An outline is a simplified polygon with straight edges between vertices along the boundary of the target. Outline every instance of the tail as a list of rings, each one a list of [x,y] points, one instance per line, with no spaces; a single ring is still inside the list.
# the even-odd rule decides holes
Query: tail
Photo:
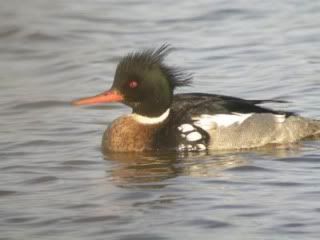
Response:
[[[309,129],[310,127],[311,132],[309,136],[306,136],[306,138],[309,138],[316,139],[320,138],[320,120],[308,119],[309,125]]]
[[[320,120],[311,119],[298,116],[290,116],[284,123],[284,127],[286,134],[285,134],[287,138],[291,140],[289,141],[297,141],[301,139],[317,138],[320,137]]]
[[[316,125],[317,125],[317,129],[314,135],[315,137],[319,137],[320,139],[320,120],[314,120]]]

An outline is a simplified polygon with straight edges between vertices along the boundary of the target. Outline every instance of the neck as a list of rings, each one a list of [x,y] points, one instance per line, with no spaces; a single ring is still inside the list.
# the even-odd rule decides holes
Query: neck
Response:
[[[166,111],[159,116],[155,117],[149,117],[141,115],[140,115],[136,113],[131,114],[134,120],[142,124],[149,124],[149,125],[162,123],[163,122],[168,118],[170,111],[169,107]]]

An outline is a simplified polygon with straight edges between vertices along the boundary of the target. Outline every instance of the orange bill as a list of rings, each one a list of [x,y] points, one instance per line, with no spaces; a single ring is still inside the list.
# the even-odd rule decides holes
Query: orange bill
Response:
[[[102,103],[115,102],[120,102],[124,100],[124,98],[118,91],[114,90],[111,90],[104,92],[101,94],[95,96],[83,98],[76,100],[72,102],[75,105],[89,105]]]

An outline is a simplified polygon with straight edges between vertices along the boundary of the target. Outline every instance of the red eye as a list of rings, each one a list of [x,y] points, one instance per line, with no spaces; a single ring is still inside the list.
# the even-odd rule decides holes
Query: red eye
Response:
[[[133,80],[129,82],[129,87],[133,89],[137,87],[138,86],[138,82],[134,80]]]

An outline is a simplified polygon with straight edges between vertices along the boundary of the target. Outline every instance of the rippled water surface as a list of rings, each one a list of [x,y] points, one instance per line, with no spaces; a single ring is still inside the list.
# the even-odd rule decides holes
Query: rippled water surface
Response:
[[[101,136],[107,125],[118,116],[129,112],[128,108],[119,104],[95,107],[73,107],[69,100],[98,93],[108,88],[112,82],[115,67],[119,57],[133,50],[159,46],[166,42],[177,49],[169,56],[168,63],[180,66],[194,74],[194,85],[179,92],[195,91],[225,94],[252,99],[261,98],[280,98],[290,103],[270,105],[278,109],[295,111],[307,117],[320,118],[320,1],[265,1],[251,0],[229,1],[225,0],[175,1],[110,1],[106,0],[68,1],[31,0],[27,1],[3,0],[0,9],[0,205],[0,239],[131,239],[320,239],[320,141],[306,141],[294,146],[242,152],[179,155],[162,153],[152,155],[114,154],[104,156],[100,150]]]

